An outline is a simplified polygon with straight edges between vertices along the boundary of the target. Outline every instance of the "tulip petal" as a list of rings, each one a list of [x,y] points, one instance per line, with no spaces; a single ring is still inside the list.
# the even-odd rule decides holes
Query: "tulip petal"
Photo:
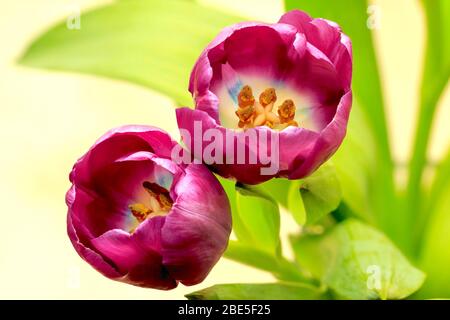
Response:
[[[189,89],[195,99],[196,111],[184,110],[176,112],[179,128],[191,133],[192,141],[186,145],[197,158],[203,159],[216,172],[224,177],[236,179],[241,182],[250,184],[261,183],[275,176],[296,179],[304,177],[317,168],[333,154],[341,143],[344,136],[351,104],[352,50],[350,40],[336,23],[323,19],[314,19],[304,12],[294,10],[283,15],[277,24],[250,22],[237,24],[224,29],[205,49],[196,63],[190,77]],[[201,150],[205,149],[205,142],[194,135],[194,121],[201,122],[204,132],[210,129],[219,130],[224,137],[232,129],[238,129],[237,96],[244,85],[249,85],[255,97],[268,88],[274,88],[279,101],[292,100],[296,108],[293,122],[299,124],[299,128],[288,127],[276,133],[279,140],[279,169],[277,174],[262,176],[260,162],[240,164],[223,162],[234,149],[223,145],[223,156],[213,158],[220,161],[207,162],[201,153],[193,147],[202,146]],[[252,146],[242,141],[246,152],[254,153],[264,147],[259,144]],[[248,132],[262,133],[268,130],[257,126],[237,134],[241,137]],[[249,118],[256,126],[261,124]],[[266,149],[274,148],[266,145]]]
[[[164,224],[165,217],[155,217],[145,221],[145,226],[140,227],[136,232],[131,235],[123,230],[115,229],[108,231],[99,237],[92,240],[92,245],[116,265],[119,270],[126,275],[120,280],[125,282],[143,287],[147,287],[161,289],[171,289],[177,286],[177,282],[170,276],[167,270],[162,263],[162,258],[159,252],[160,246],[161,229]]]
[[[90,175],[95,172],[125,155],[141,151],[155,152],[153,150],[158,150],[157,152],[160,157],[166,157],[170,158],[171,151],[176,142],[171,139],[166,133],[157,128],[149,126],[124,126],[110,130],[95,143],[83,157],[79,159],[75,165],[73,170],[70,175],[70,181],[78,185],[89,184]]]
[[[162,238],[162,247],[163,263],[168,269],[170,274],[185,285],[194,285],[202,281],[207,275],[215,263],[219,260],[226,248],[231,229],[231,223],[229,214],[230,208],[225,192],[216,178],[202,165],[191,165],[186,168],[186,174],[175,183],[179,196],[166,220],[161,234]]]
[[[334,154],[344,138],[346,133],[346,129],[352,102],[352,93],[350,92],[343,96],[338,107],[338,110],[332,122],[321,132],[320,137],[316,140],[314,145],[309,154],[305,157],[302,155],[298,155],[296,159],[294,160],[290,169],[289,179],[299,179],[308,175],[313,172],[332,155]]]
[[[190,141],[184,141],[188,149],[194,154],[196,158],[205,160],[202,151],[211,143],[208,141],[204,141],[202,134],[211,129],[215,130],[224,138],[223,145],[223,157],[221,165],[216,163],[211,166],[215,172],[225,177],[232,177],[243,183],[250,184],[255,184],[264,182],[276,176],[287,176],[292,167],[292,163],[296,158],[297,164],[301,158],[305,159],[309,155],[319,136],[316,132],[302,128],[293,127],[289,127],[280,132],[271,130],[266,127],[259,127],[247,130],[247,132],[237,132],[224,128],[219,125],[205,112],[198,110],[194,110],[187,108],[180,108],[176,110],[178,126],[190,135]],[[278,162],[279,169],[272,174],[262,175],[260,170],[269,164],[258,161],[262,159],[257,158],[257,163],[252,163],[246,162],[240,165],[238,161],[238,148],[236,147],[238,143],[245,142],[244,151],[245,159],[249,159],[249,153],[259,154],[258,144],[254,144],[249,140],[243,138],[250,131],[254,131],[256,137],[260,137],[257,141],[261,141],[262,136],[271,137],[276,136],[279,143],[272,145],[278,149],[279,154],[279,158],[277,159],[271,144],[272,138],[267,139],[267,154],[270,160]],[[200,137],[194,127],[196,123],[201,125]],[[234,134],[233,143],[227,143],[227,138],[230,134]],[[235,156],[227,163],[226,156],[232,154]],[[198,146],[202,146],[200,152]]]
[[[93,250],[89,248],[89,242],[85,244],[81,238],[86,238],[86,230],[79,235],[77,230],[84,230],[78,223],[77,229],[75,226],[77,222],[74,223],[74,218],[72,214],[72,206],[76,196],[74,187],[72,187],[67,194],[66,199],[67,204],[69,208],[69,213],[67,217],[67,230],[69,237],[75,249],[80,256],[90,264],[98,271],[107,277],[112,278],[117,278],[123,276],[115,268],[115,267],[108,263],[100,254]],[[76,221],[78,219],[75,217]]]
[[[342,34],[342,32],[339,26],[333,22],[323,19],[312,19],[310,16],[303,12],[298,10],[294,10],[285,14],[280,18],[279,23],[285,23],[296,27],[298,31],[305,34],[308,42],[310,43],[326,55],[333,64],[341,77],[343,86],[348,90],[350,87],[352,68],[352,53],[351,44],[348,37]]]
[[[227,197],[217,179],[202,165],[177,164],[170,157],[174,146],[179,147],[167,133],[153,127],[127,126],[112,130],[99,140],[75,165],[70,176],[73,185],[66,195],[68,210],[67,226],[69,236],[78,254],[102,274],[112,279],[138,286],[165,290],[175,288],[180,280],[187,284],[197,283],[204,279],[225,250],[231,229],[231,216]],[[152,182],[169,191],[170,200],[164,190],[152,194],[145,186],[144,182]],[[129,209],[129,204],[140,205],[138,213]],[[151,206],[156,204],[164,205],[164,211]],[[196,240],[201,233],[202,241]]]

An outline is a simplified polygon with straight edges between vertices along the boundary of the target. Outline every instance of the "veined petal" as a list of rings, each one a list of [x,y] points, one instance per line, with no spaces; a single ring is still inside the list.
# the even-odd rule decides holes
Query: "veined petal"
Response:
[[[69,207],[69,213],[67,217],[67,230],[69,238],[78,254],[87,262],[94,267],[94,268],[105,276],[111,278],[120,278],[122,275],[114,266],[109,263],[97,252],[89,248],[90,242],[85,238],[89,238],[88,231],[83,229],[80,225],[79,220],[70,213],[74,197],[76,197],[74,188],[71,188],[68,193],[68,199],[67,203]]]
[[[162,255],[157,251],[160,251],[161,229],[164,224],[165,217],[155,217],[144,222],[146,224],[140,227],[137,231],[131,235],[123,230],[115,229],[108,231],[99,237],[92,240],[93,247],[116,265],[119,270],[124,274],[121,281],[140,286],[161,289],[171,289],[177,287],[177,281],[170,276],[166,268],[162,263]]]
[[[343,86],[348,90],[350,87],[352,68],[352,54],[351,43],[348,37],[342,33],[341,28],[334,22],[323,19],[313,19],[308,15],[306,13],[299,10],[294,10],[284,14],[280,19],[278,23],[283,23],[291,25],[295,27],[306,36],[308,42],[324,53],[335,66],[338,73],[341,77]]]
[[[231,221],[229,217],[230,208],[228,200],[224,191],[217,179],[202,165],[192,165],[186,167],[186,174],[175,183],[179,195],[170,213],[167,217],[162,232],[162,248],[163,262],[171,274],[185,285],[194,285],[202,281],[207,275],[215,263],[219,260],[226,248],[231,230]]]
[[[352,102],[352,93],[350,92],[343,96],[339,104],[336,115],[327,127],[323,130],[306,158],[299,155],[293,162],[290,170],[289,179],[297,179],[308,175],[315,171],[319,166],[331,157],[340,145],[345,136],[350,111]]]

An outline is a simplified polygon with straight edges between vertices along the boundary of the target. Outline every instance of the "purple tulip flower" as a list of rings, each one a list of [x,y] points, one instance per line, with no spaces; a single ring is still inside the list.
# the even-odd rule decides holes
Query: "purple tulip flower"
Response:
[[[109,278],[142,287],[162,289],[173,289],[180,282],[186,285],[193,285],[202,281],[222,255],[226,248],[231,228],[231,219],[229,203],[225,192],[213,174],[203,164],[178,165],[171,160],[171,151],[177,144],[168,134],[157,128],[145,126],[124,126],[110,131],[97,141],[94,145],[74,166],[70,175],[71,187],[66,196],[68,211],[67,225],[69,237],[78,254],[98,271]]]
[[[202,153],[209,144],[209,140],[195,135],[195,123],[200,123],[203,132],[212,129],[224,135],[234,133],[232,144],[226,141],[218,148],[224,152],[223,156],[215,154],[213,159],[220,160],[208,164],[220,175],[250,184],[255,184],[277,177],[286,177],[290,179],[300,179],[310,174],[334,154],[344,138],[352,102],[351,82],[352,72],[352,56],[351,41],[335,23],[322,19],[313,19],[303,12],[297,10],[285,13],[277,24],[250,22],[239,23],[224,29],[205,49],[195,65],[191,74],[189,89],[195,100],[195,110],[183,108],[177,110],[177,120],[183,136],[189,133],[190,141],[184,142],[196,158],[205,158]],[[265,165],[259,157],[255,163],[240,163],[236,159],[239,148],[245,150],[247,158],[265,149],[268,156],[278,156],[278,169],[270,174],[262,174],[261,169]],[[258,137],[270,133],[270,139],[253,143],[246,138],[252,130]],[[226,161],[231,153],[236,162]],[[193,148],[200,143],[201,147]]]

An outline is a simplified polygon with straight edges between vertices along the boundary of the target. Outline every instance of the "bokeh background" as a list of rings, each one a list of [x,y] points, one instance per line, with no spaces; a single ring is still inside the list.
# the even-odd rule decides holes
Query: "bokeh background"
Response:
[[[35,299],[39,298],[74,299],[109,298],[116,299],[179,299],[186,293],[218,283],[264,282],[273,280],[272,275],[223,259],[219,262],[205,282],[194,287],[183,287],[167,292],[138,288],[106,279],[81,260],[72,248],[66,233],[66,210],[64,195],[69,186],[68,174],[73,164],[99,136],[112,127],[129,123],[159,125],[177,138],[178,134],[172,101],[156,92],[123,82],[83,75],[60,73],[25,68],[16,64],[18,58],[32,40],[55,23],[66,18],[78,7],[84,9],[108,3],[102,0],[0,0],[0,141],[1,145],[0,162],[0,298]],[[392,152],[400,169],[396,177],[403,182],[402,164],[406,164],[409,155],[415,121],[424,42],[424,16],[416,0],[377,0],[371,2],[378,7],[379,19],[375,37],[386,101]],[[276,22],[283,11],[282,0],[202,0],[205,4],[267,22]],[[450,91],[448,87],[446,93],[441,101],[433,130],[429,154],[431,161],[441,158],[450,140],[450,128],[447,123],[450,118]],[[285,236],[296,228],[287,214],[282,216],[282,234]]]

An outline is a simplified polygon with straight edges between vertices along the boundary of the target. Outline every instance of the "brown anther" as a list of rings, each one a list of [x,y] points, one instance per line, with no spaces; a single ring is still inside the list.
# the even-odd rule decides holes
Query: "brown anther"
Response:
[[[153,211],[141,203],[136,203],[128,206],[133,216],[137,219],[139,223],[143,222],[148,216],[152,214]]]
[[[278,114],[272,112],[274,104],[277,100],[276,90],[273,88],[266,88],[259,96],[259,103],[255,103],[255,101],[251,87],[247,85],[240,90],[238,97],[238,101],[239,107],[235,113],[239,119],[238,126],[239,128],[246,129],[261,126],[266,126],[273,129],[279,129],[281,130],[289,126],[298,126],[298,123],[294,120],[296,109],[294,102],[290,99],[285,100],[278,108]]]
[[[255,114],[255,109],[253,105],[245,107],[239,107],[237,111],[234,113],[238,116],[239,120],[239,127],[242,128],[246,125],[248,125],[252,123],[254,114]]]
[[[170,194],[168,190],[155,183],[147,181],[143,182],[143,186],[150,195],[151,196],[156,199],[161,207],[161,209],[166,210],[170,209],[172,207],[173,201],[170,197]]]
[[[260,94],[259,99],[260,104],[264,107],[270,104],[276,102],[277,98],[276,92],[274,88],[269,88],[267,89],[266,89]]]
[[[278,114],[280,119],[280,123],[282,124],[286,124],[294,126],[298,126],[297,122],[295,121],[294,120],[296,108],[293,101],[289,99],[283,102],[281,106],[278,107]]]
[[[255,98],[254,98],[252,90],[250,86],[246,85],[241,89],[241,90],[238,95],[238,104],[240,108],[244,108],[249,106],[253,106],[255,102]]]

